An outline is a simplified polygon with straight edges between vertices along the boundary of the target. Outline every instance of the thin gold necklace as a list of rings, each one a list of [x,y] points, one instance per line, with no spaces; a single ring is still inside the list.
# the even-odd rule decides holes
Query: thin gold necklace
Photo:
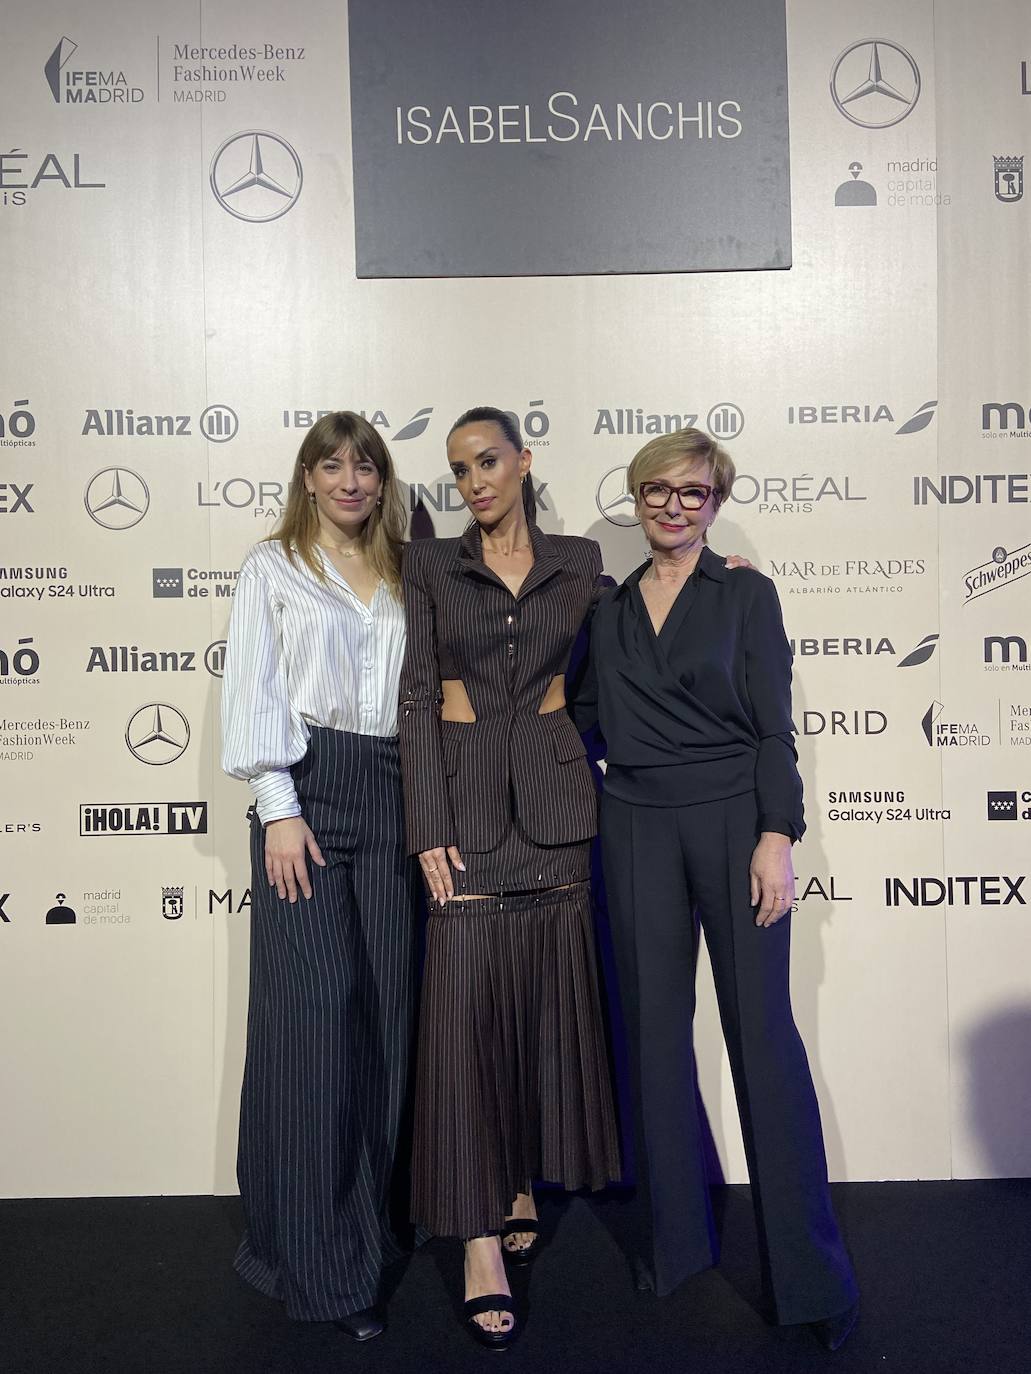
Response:
[[[317,541],[318,547],[332,554],[335,554],[346,559],[350,559],[358,556],[361,551],[360,549],[349,549],[347,550],[323,544]]]

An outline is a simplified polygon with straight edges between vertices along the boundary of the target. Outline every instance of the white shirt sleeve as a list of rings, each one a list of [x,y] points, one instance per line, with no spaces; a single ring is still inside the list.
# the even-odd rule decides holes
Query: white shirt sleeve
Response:
[[[245,563],[237,582],[229,628],[222,692],[222,768],[228,775],[249,782],[262,823],[302,814],[289,768],[306,754],[309,733],[300,713],[291,707],[280,623],[280,610],[271,584]]]

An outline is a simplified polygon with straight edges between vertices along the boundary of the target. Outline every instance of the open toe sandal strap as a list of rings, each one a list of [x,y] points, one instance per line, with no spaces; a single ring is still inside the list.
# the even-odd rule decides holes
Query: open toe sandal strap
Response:
[[[502,1240],[521,1233],[531,1233],[536,1235],[540,1233],[540,1223],[535,1219],[514,1219],[504,1225],[501,1234]]]
[[[505,1312],[515,1317],[511,1294],[489,1294],[464,1301],[463,1312],[467,1320],[491,1311]]]

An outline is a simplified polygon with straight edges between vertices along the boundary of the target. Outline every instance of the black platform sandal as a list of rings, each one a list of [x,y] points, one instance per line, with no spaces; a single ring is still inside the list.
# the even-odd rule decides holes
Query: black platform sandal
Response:
[[[487,1348],[500,1350],[504,1349],[516,1339],[520,1329],[510,1294],[489,1294],[464,1301],[463,1307],[463,1321],[475,1340]],[[478,1316],[491,1310],[509,1314],[513,1320],[512,1326],[506,1331],[491,1332],[474,1319]]]
[[[518,1266],[528,1266],[542,1247],[539,1221],[531,1218],[515,1218],[505,1224],[501,1232],[501,1250],[505,1259]],[[519,1248],[510,1249],[504,1243],[505,1239],[522,1233],[532,1233],[535,1237],[529,1244]]]

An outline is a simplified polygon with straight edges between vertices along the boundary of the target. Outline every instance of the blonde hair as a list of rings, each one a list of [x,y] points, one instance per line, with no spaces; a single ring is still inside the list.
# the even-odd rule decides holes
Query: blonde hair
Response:
[[[685,460],[710,465],[714,513],[729,496],[736,476],[735,466],[728,453],[709,435],[697,429],[689,428],[656,437],[640,449],[631,462],[627,472],[627,490],[636,502],[643,483],[653,480],[657,475]]]
[[[345,448],[355,457],[373,462],[382,483],[379,501],[363,527],[359,543],[371,569],[381,577],[397,600],[401,595],[400,568],[406,521],[405,502],[389,451],[380,434],[368,421],[353,412],[341,411],[322,416],[308,432],[298,452],[290,482],[286,505],[277,526],[267,540],[279,540],[287,557],[296,565],[299,558],[322,583],[326,581],[323,565],[316,552],[319,524],[317,512],[305,485],[305,473],[312,473],[320,461]]]

